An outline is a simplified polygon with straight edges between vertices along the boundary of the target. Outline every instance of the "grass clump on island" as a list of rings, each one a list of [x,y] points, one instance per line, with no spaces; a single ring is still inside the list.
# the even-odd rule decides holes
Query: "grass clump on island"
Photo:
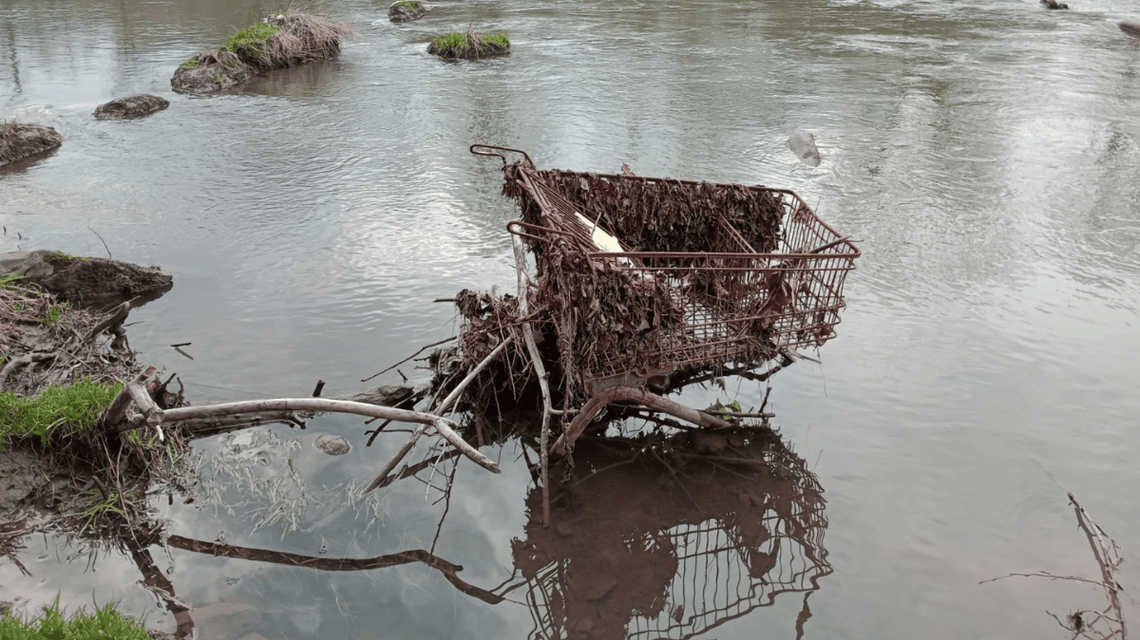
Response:
[[[70,385],[52,386],[34,396],[21,397],[11,393],[0,392],[0,450],[5,449],[12,440],[29,441],[38,440],[40,446],[47,448],[54,444],[62,444],[71,436],[89,429],[94,426],[102,410],[108,406],[122,388],[121,384],[102,384],[87,377]]]
[[[300,11],[291,10],[284,13],[271,15],[259,22],[238,31],[216,49],[203,52],[191,58],[179,66],[171,82],[175,91],[198,93],[220,89],[235,85],[261,72],[293,66],[338,55],[342,41],[354,35],[355,31],[345,23]]]
[[[90,613],[81,608],[70,617],[65,617],[59,606],[58,596],[53,605],[45,608],[43,614],[36,618],[25,621],[6,610],[0,613],[0,638],[7,640],[108,640],[149,640],[150,636],[144,625],[119,613],[110,602]]]
[[[483,57],[508,54],[510,50],[509,36],[504,33],[480,35],[469,29],[466,33],[460,32],[452,33],[435,38],[428,47],[428,53],[438,55],[447,59],[477,59]]]

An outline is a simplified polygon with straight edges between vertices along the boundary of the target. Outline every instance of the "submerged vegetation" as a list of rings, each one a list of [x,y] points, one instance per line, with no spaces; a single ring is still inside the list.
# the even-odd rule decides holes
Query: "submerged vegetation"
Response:
[[[38,617],[25,621],[6,610],[0,613],[0,638],[7,640],[104,640],[108,639],[123,640],[147,640],[151,637],[143,625],[115,610],[113,603],[108,603],[95,609],[94,613],[87,613],[83,607],[70,617],[65,617],[57,600]]]
[[[428,53],[438,55],[446,59],[473,59],[508,54],[510,50],[509,36],[505,33],[479,35],[470,29],[466,32],[456,32],[437,37],[431,43],[428,48]]]
[[[260,22],[238,31],[216,49],[199,53],[180,65],[171,81],[174,91],[196,93],[219,90],[235,85],[261,72],[298,65],[339,55],[341,41],[355,34],[353,29],[345,23],[293,10],[269,16]]]

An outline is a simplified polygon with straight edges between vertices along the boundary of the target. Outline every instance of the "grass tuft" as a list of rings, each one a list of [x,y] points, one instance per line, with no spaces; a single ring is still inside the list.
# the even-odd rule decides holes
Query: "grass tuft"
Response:
[[[437,37],[431,43],[428,48],[428,53],[438,55],[445,58],[476,58],[486,55],[491,55],[509,52],[510,47],[509,38],[506,33],[483,35],[476,34],[472,29],[467,32],[456,32]]]
[[[82,608],[70,617],[65,617],[59,606],[59,596],[50,607],[46,607],[42,615],[34,619],[24,620],[6,610],[0,613],[0,638],[7,640],[109,640],[150,640],[145,626],[119,613],[112,602],[97,608],[93,614]]]
[[[36,396],[20,397],[10,393],[0,393],[0,449],[4,448],[12,439],[38,439],[45,446],[66,436],[92,427],[103,409],[110,404],[121,388],[121,385],[105,385],[93,381],[88,377],[70,385],[49,387]]]
[[[244,58],[252,58],[261,61],[266,57],[269,41],[279,30],[277,26],[266,22],[259,22],[249,27],[240,30],[219,47],[219,51],[231,51]]]

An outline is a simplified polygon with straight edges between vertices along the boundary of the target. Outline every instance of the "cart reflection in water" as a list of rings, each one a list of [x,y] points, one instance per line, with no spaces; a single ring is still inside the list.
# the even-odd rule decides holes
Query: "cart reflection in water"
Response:
[[[698,431],[647,439],[584,438],[576,445],[574,470],[552,489],[551,526],[543,527],[540,489],[531,490],[527,502],[531,516],[524,539],[512,543],[517,578],[497,593],[524,591],[536,625],[530,638],[688,638],[772,604],[779,594],[802,594],[803,607],[794,624],[797,638],[802,637],[804,622],[811,616],[807,597],[819,588],[818,579],[833,572],[822,543],[826,526],[822,490],[814,474],[768,429],[711,434]]]

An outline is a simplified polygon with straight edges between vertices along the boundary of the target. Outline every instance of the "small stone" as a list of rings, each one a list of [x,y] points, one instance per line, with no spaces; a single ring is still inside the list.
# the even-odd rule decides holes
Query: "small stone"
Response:
[[[350,446],[344,438],[340,436],[336,436],[325,434],[318,436],[314,443],[314,447],[326,454],[332,456],[337,456],[347,454],[350,450]]]

